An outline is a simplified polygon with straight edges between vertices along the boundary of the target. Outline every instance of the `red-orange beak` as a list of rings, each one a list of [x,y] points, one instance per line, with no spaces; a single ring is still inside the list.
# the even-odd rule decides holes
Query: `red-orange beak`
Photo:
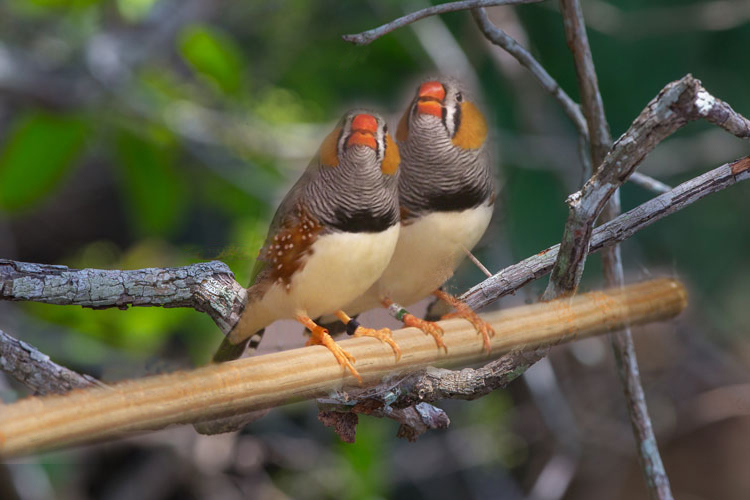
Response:
[[[347,147],[354,145],[363,145],[369,147],[374,150],[377,150],[375,135],[376,135],[378,125],[376,118],[368,114],[359,114],[354,117],[351,126],[351,132],[346,143]]]
[[[445,88],[439,81],[430,81],[421,84],[418,91],[417,112],[423,114],[429,114],[441,118],[442,116],[442,107],[445,97]]]

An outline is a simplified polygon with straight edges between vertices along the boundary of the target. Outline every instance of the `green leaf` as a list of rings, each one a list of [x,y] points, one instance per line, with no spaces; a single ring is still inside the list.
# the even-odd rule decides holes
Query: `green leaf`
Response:
[[[117,6],[120,13],[124,18],[131,22],[138,22],[144,20],[150,12],[157,0],[117,0]]]
[[[180,53],[194,71],[210,81],[226,94],[236,94],[240,89],[243,77],[243,66],[241,52],[230,37],[213,27],[195,25],[184,28],[179,38],[179,47]]]
[[[156,236],[163,236],[172,232],[176,229],[186,201],[183,179],[177,175],[174,167],[175,151],[174,143],[168,138],[160,138],[153,135],[144,137],[128,131],[121,131],[117,139],[117,152],[119,163],[124,173],[123,185],[125,197],[129,204],[128,211],[133,218],[136,226],[142,234]]]
[[[30,112],[18,119],[0,154],[0,208],[10,211],[22,209],[37,201],[57,186],[68,169],[81,152],[87,132],[86,122],[77,117],[57,115],[40,112]]]

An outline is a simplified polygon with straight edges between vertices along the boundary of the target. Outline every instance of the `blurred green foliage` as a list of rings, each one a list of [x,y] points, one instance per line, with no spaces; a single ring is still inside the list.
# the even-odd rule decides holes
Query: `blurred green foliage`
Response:
[[[436,49],[405,27],[363,48],[344,44],[339,35],[364,30],[402,15],[407,9],[398,1],[345,2],[296,0],[207,4],[173,23],[197,4],[151,0],[8,0],[0,5],[0,84],[4,59],[13,56],[30,79],[20,86],[0,85],[0,245],[7,241],[8,258],[59,263],[75,267],[124,268],[175,266],[215,258],[228,262],[240,282],[246,283],[277,200],[303,168],[344,108],[364,104],[396,116],[416,79],[437,71],[429,51]],[[531,148],[513,153],[517,140],[546,135],[576,148],[575,130],[549,96],[523,92],[537,84],[499,64],[465,12],[440,17],[476,73],[490,121],[503,131],[498,175],[505,182],[499,232],[480,253],[497,269],[558,242],[567,212],[564,199],[580,176],[576,157],[549,146],[548,158],[562,156],[571,168],[553,166]],[[662,9],[687,7],[683,1],[611,1],[619,25],[593,14],[589,32],[605,106],[613,134],[616,138],[666,83],[692,72],[713,94],[750,116],[749,22],[727,27],[680,30],[680,18],[651,30]],[[680,275],[693,288],[693,307],[704,313],[717,340],[730,343],[747,332],[747,281],[750,277],[747,185],[732,188],[647,229],[625,245],[625,258],[634,280],[650,272]],[[106,359],[110,346],[142,361],[175,348],[195,363],[205,363],[221,335],[205,315],[182,309],[142,308],[98,311],[24,303],[23,314],[68,339],[56,359],[75,365],[94,365]],[[338,447],[350,469],[330,497],[372,498],[389,496],[389,485],[379,481],[389,454],[393,423],[362,419],[357,445]],[[552,3],[515,9],[531,51],[572,97],[577,98],[577,85],[560,18]],[[480,420],[494,423],[481,452],[510,468],[524,461],[527,448],[508,431],[511,399],[499,394],[468,404],[453,425],[467,425]],[[650,173],[673,185],[735,157],[714,152],[710,160],[684,167],[678,151]],[[652,196],[636,186],[623,188],[623,207],[630,208]],[[594,258],[585,273],[591,284],[599,283],[598,261]],[[678,135],[695,138],[708,127],[693,124]],[[511,241],[501,262],[497,243]],[[45,230],[50,239],[30,239]]]
[[[162,258],[130,262],[131,266],[179,265],[207,258],[220,258],[230,263],[240,279],[247,277],[275,202],[300,169],[343,108],[363,102],[396,113],[415,78],[433,67],[427,52],[409,29],[402,29],[364,48],[342,43],[340,34],[361,30],[402,13],[398,2],[371,4],[291,1],[230,6],[220,13],[209,10],[172,27],[167,21],[168,5],[152,0],[120,0],[116,2],[41,0],[28,3],[15,0],[2,6],[3,45],[24,56],[29,66],[66,83],[72,94],[57,93],[51,107],[30,88],[18,90],[0,128],[0,206],[9,218],[49,208],[69,213],[68,225],[87,225],[87,215],[61,204],[60,192],[70,188],[76,170],[93,161],[110,173],[128,245],[117,250],[122,257],[150,241],[163,250]],[[750,28],[745,22],[734,29],[681,32],[671,37],[654,34],[611,34],[589,29],[606,108],[615,135],[626,127],[648,100],[668,81],[690,72],[705,80],[707,87],[742,111],[748,109],[746,82],[750,80],[750,68],[735,51],[749,45]],[[558,241],[565,214],[565,182],[551,169],[528,171],[525,157],[513,156],[504,160],[500,172],[506,183],[504,221],[516,259]],[[649,259],[674,265],[713,291],[725,285],[718,268],[702,266],[712,249],[672,244],[695,225],[710,234],[725,236],[736,221],[714,215],[732,203],[734,213],[747,208],[737,194],[725,194],[638,236]],[[129,314],[31,306],[36,313],[119,346],[153,346],[187,325],[188,311],[133,311]],[[491,120],[509,134],[551,133],[530,128],[522,100],[516,99],[514,83],[498,69],[465,12],[442,16],[478,72]],[[543,5],[516,9],[531,41],[531,50],[571,95],[577,95],[575,76],[557,11]],[[88,249],[104,245],[93,226],[83,242],[49,252],[51,260],[79,266],[122,267],[121,257],[94,262]],[[735,231],[735,245],[724,248],[733,263],[747,246],[748,231]],[[648,197],[636,187],[624,190],[626,208]],[[551,101],[549,110],[573,142],[572,128]],[[142,321],[149,325],[128,336],[100,332],[130,329]],[[101,34],[114,37],[119,54],[110,54]],[[80,85],[88,90],[81,98],[72,92]],[[633,5],[619,5],[623,13],[633,13]],[[696,126],[681,133],[688,135],[706,127]],[[100,60],[91,55],[103,50]]]
[[[217,86],[219,91],[231,95],[237,95],[243,86],[244,75],[247,68],[243,63],[241,51],[229,36],[209,26],[192,25],[183,29],[179,36],[179,51],[182,56],[197,74],[204,78],[211,84]]]
[[[186,203],[186,193],[184,187],[185,177],[178,174],[175,167],[176,145],[171,134],[156,132],[144,137],[121,129],[116,139],[115,150],[119,166],[122,171],[123,194],[128,203],[127,209],[131,216],[138,234],[145,236],[170,236],[180,225]]]
[[[84,147],[88,124],[82,118],[60,115],[55,115],[35,110],[21,115],[16,118],[13,130],[8,133],[0,159],[0,208],[11,212],[30,207],[39,202],[64,180],[65,174]]]

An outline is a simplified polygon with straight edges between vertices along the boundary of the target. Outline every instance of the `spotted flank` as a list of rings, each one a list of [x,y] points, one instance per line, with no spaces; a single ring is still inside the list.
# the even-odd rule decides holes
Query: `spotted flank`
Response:
[[[283,283],[287,290],[291,287],[291,277],[305,265],[305,258],[312,253],[312,245],[323,228],[307,211],[301,204],[297,209],[297,217],[291,217],[282,225],[280,229],[267,244],[262,251],[260,258],[270,266],[270,279],[276,283]]]

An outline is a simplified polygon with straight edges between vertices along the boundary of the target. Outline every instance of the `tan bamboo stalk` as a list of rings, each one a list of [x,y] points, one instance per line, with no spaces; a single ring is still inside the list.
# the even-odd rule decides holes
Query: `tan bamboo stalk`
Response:
[[[325,396],[343,384],[356,384],[354,378],[345,373],[325,347],[314,346],[243,359],[228,363],[207,366],[193,370],[122,382],[110,387],[76,390],[61,396],[32,397],[0,407],[0,455],[5,458],[49,449],[116,437],[126,432],[158,429],[168,425],[202,421],[246,411],[273,407],[294,401]],[[674,317],[686,306],[687,295],[683,285],[672,279],[658,279],[615,290],[588,293],[561,300],[519,307],[484,315],[498,333],[492,340],[492,352],[489,357],[482,349],[482,340],[467,321],[456,319],[442,322],[448,353],[436,348],[433,339],[412,328],[395,331],[394,336],[404,354],[397,364],[390,347],[370,338],[355,338],[340,341],[340,345],[357,358],[356,367],[367,385],[377,382],[386,376],[411,371],[430,365],[458,366],[485,361],[511,350],[532,348],[544,344],[566,342],[620,328],[625,324],[636,325]]]

